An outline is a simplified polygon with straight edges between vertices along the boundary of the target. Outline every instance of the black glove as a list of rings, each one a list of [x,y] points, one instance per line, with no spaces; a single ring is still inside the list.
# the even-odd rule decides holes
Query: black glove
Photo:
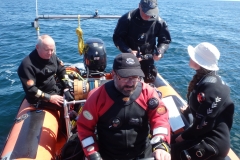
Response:
[[[101,156],[98,152],[94,152],[94,153],[88,156],[88,159],[91,160],[102,160]]]
[[[69,101],[73,101],[74,99],[69,90],[69,89],[65,91],[64,90],[64,95],[66,100]]]
[[[184,160],[192,159],[193,160],[199,160],[208,159],[208,158],[213,156],[216,155],[217,152],[215,148],[211,145],[207,143],[203,140],[201,142],[194,146],[186,150],[183,150],[181,153],[181,159]]]

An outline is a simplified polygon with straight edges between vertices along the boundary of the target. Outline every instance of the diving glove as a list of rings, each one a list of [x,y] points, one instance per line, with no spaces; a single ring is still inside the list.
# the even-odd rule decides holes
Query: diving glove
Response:
[[[101,156],[98,152],[94,152],[94,153],[88,156],[88,159],[91,160],[102,160]]]

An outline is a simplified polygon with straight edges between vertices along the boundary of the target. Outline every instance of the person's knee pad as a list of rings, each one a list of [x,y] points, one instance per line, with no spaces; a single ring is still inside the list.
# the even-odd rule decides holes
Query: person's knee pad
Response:
[[[217,154],[217,151],[215,147],[210,144],[206,143],[203,139],[201,142],[194,146],[186,150],[184,150],[182,151],[180,157],[181,155],[181,160],[190,160],[188,159],[196,160],[200,160],[207,159]]]

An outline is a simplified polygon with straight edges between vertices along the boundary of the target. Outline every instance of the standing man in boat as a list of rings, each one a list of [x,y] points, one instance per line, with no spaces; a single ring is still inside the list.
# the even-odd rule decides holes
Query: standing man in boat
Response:
[[[145,75],[144,81],[147,83],[154,83],[157,73],[157,69],[154,64],[154,60],[157,61],[161,59],[168,48],[171,41],[171,39],[167,24],[164,20],[160,18],[159,13],[158,4],[157,0],[141,0],[138,8],[129,12],[125,14],[119,19],[113,35],[113,41],[115,45],[121,52],[126,53],[131,53],[138,57],[142,57],[145,55],[151,55],[149,59],[145,60],[140,59],[141,67]],[[157,40],[157,46],[156,43],[156,38]],[[140,49],[140,54],[138,53]]]
[[[144,73],[142,71],[137,57],[129,53],[121,53],[114,59],[112,75],[114,79],[106,83],[100,87],[91,91],[79,117],[77,123],[78,133],[85,155],[88,160],[120,160],[132,160],[154,156],[158,160],[170,160],[170,148],[168,147],[170,142],[170,127],[167,107],[164,105],[155,89],[149,85],[140,81],[140,77],[144,77]],[[151,141],[149,135],[153,135]],[[97,137],[95,133],[95,126],[96,127]]]
[[[215,46],[207,42],[199,43],[195,48],[189,45],[188,52],[190,59],[189,66],[197,71],[189,84],[187,97],[189,106],[187,109],[191,110],[194,119],[192,125],[175,139],[171,139],[177,143],[172,144],[172,160],[180,160],[178,159],[187,160],[191,159],[194,160],[224,160],[227,155],[230,148],[230,131],[233,121],[234,105],[230,97],[230,89],[217,73],[219,69],[218,65],[218,61],[220,57],[220,53]]]
[[[34,105],[37,107],[44,106],[55,110],[59,110],[63,103],[64,99],[62,95],[63,93],[63,89],[69,87],[63,83],[60,85],[57,84],[55,76],[57,76],[61,82],[63,78],[66,83],[69,79],[66,73],[66,71],[62,61],[56,56],[55,51],[55,43],[53,39],[48,35],[43,35],[39,37],[36,47],[28,56],[24,58],[20,65],[18,69],[18,75],[22,83],[23,88],[26,94],[26,99],[29,103]],[[70,93],[67,88],[65,91],[66,98],[69,100],[72,98]]]

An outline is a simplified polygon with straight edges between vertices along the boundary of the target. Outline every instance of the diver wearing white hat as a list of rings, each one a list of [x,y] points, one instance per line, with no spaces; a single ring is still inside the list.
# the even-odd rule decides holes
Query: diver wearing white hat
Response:
[[[202,42],[204,43],[201,43],[194,48],[192,46],[188,46],[188,53],[192,61],[193,61],[199,65],[200,66],[206,69],[211,71],[215,71],[219,70],[218,65],[218,61],[220,57],[220,53],[218,49],[213,45],[207,42]],[[190,67],[192,67],[191,65]]]
[[[180,160],[178,159],[187,160],[189,159],[200,160],[206,159],[211,160],[223,160],[227,155],[230,148],[230,131],[233,121],[234,105],[230,97],[230,89],[215,72],[219,70],[218,63],[220,56],[219,50],[213,45],[207,42],[202,42],[195,47],[189,46],[188,49],[188,53],[190,57],[189,66],[197,71],[189,84],[187,97],[189,106],[186,110],[190,109],[194,119],[191,126],[175,139],[173,137],[172,141],[176,141],[176,143],[172,144],[171,156],[172,160]]]

